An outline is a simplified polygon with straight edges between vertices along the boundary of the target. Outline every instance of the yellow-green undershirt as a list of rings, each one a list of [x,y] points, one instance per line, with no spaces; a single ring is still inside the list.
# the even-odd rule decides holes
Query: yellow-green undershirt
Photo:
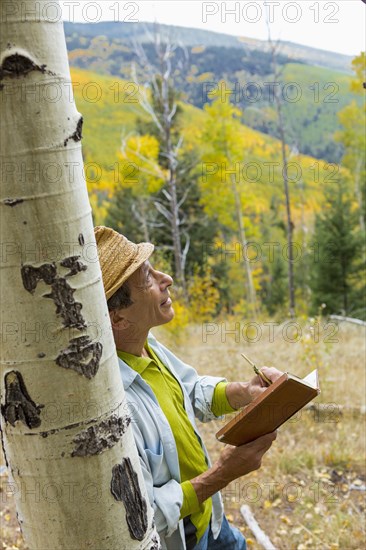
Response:
[[[177,380],[146,343],[145,347],[150,357],[141,357],[117,350],[118,356],[134,370],[148,383],[155,395],[158,402],[168,421],[174,436],[177,449],[183,495],[183,502],[180,515],[180,519],[190,516],[190,520],[196,528],[197,543],[209,525],[212,509],[212,502],[211,497],[200,504],[190,480],[207,470],[207,465],[205,455],[184,407],[184,397],[180,386]],[[211,406],[212,413],[218,416],[236,411],[230,405],[226,396],[226,388],[227,382],[221,382],[216,385]]]

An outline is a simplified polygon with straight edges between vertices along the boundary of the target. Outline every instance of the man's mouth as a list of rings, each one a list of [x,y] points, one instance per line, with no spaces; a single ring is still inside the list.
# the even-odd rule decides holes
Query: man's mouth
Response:
[[[172,301],[170,297],[167,298],[167,299],[163,301],[160,305],[163,306],[170,306],[172,303]]]

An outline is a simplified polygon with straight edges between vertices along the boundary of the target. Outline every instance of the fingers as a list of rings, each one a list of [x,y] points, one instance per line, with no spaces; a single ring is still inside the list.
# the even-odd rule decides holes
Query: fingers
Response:
[[[273,367],[268,367],[265,366],[261,367],[261,369],[266,376],[273,382],[275,381],[283,375],[283,372]]]
[[[262,436],[256,439],[249,443],[243,445],[237,448],[244,449],[244,447],[246,447],[250,448],[250,447],[258,449],[261,452],[264,448],[264,452],[270,448],[274,440],[276,439],[277,435],[277,430],[275,431],[270,433]]]
[[[277,431],[273,432],[265,435],[258,438],[255,441],[251,442],[257,444],[258,448],[268,450],[271,446],[273,442],[276,439],[277,435]]]

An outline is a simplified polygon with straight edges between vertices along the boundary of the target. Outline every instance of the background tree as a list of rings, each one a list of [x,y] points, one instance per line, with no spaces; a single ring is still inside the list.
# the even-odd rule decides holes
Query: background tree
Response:
[[[154,64],[149,60],[142,45],[136,42],[135,48],[139,61],[140,66],[145,70],[145,86],[140,83],[135,67],[133,73],[138,92],[139,103],[149,116],[154,126],[159,139],[161,164],[166,167],[166,185],[163,193],[168,201],[168,210],[160,201],[155,201],[155,206],[165,218],[169,225],[173,249],[175,265],[175,275],[177,284],[182,290],[183,294],[187,300],[187,291],[185,273],[185,265],[190,243],[188,231],[183,234],[179,210],[183,202],[178,200],[177,185],[177,176],[179,161],[179,154],[182,143],[182,137],[175,132],[175,119],[178,113],[177,94],[173,86],[172,63],[171,59],[174,54],[175,48],[167,36],[162,37],[157,28],[154,38],[156,59]]]
[[[1,160],[8,170],[3,180],[0,200],[2,245],[7,251],[1,262],[1,325],[8,327],[2,343],[1,366],[1,434],[3,448],[15,494],[19,521],[26,542],[30,548],[117,550],[121,548],[158,549],[159,543],[134,441],[110,325],[97,256],[91,214],[83,172],[81,150],[82,118],[65,92],[56,103],[48,101],[44,90],[51,85],[64,91],[70,82],[63,24],[45,19],[50,13],[47,0],[28,0],[26,21],[21,0],[8,3],[8,16],[1,19],[1,65],[0,69],[1,133]]]
[[[239,121],[242,112],[234,106],[227,97],[224,101],[218,95],[211,105],[207,104],[204,109],[208,116],[203,129],[203,140],[208,144],[202,158],[203,162],[201,182],[202,201],[208,214],[215,212],[220,223],[230,229],[236,237],[231,245],[235,247],[236,242],[240,247],[238,254],[237,263],[244,264],[245,276],[244,276],[246,291],[242,297],[248,300],[251,306],[252,314],[256,314],[257,309],[256,290],[253,278],[251,263],[247,253],[248,247],[247,233],[254,230],[249,218],[243,214],[251,201],[252,196],[244,181],[241,171],[243,160],[249,156],[249,146],[241,132]],[[228,257],[230,245],[226,253]]]
[[[338,113],[338,117],[344,129],[336,134],[338,140],[344,145],[345,153],[342,161],[343,165],[349,169],[354,181],[354,189],[359,211],[359,223],[361,231],[365,232],[366,200],[366,134],[365,130],[366,114],[366,103],[364,99],[361,103],[354,100]],[[352,64],[356,74],[351,84],[351,89],[353,92],[363,96],[365,92],[363,85],[365,78],[365,62],[366,64],[365,52],[363,52],[354,59]]]
[[[263,251],[266,255],[263,265],[263,275],[261,285],[260,297],[267,310],[270,315],[274,315],[278,314],[286,316],[285,308],[288,299],[286,262],[281,251],[276,246],[271,248],[263,247]],[[281,243],[285,242],[286,231],[283,221],[279,215],[278,208],[278,201],[272,199],[269,211],[261,216],[261,229],[263,242],[272,243]]]
[[[269,23],[267,21],[268,31],[268,39],[272,61],[272,67],[274,79],[273,94],[277,115],[277,125],[281,144],[282,164],[282,169],[284,190],[286,209],[286,219],[288,250],[288,276],[289,298],[289,309],[291,318],[295,316],[295,291],[294,268],[293,245],[293,239],[294,225],[291,212],[291,203],[288,170],[288,156],[286,142],[286,135],[284,114],[283,113],[281,93],[279,89],[281,86],[281,73],[277,61],[277,52],[278,46],[272,41]]]
[[[166,174],[164,170],[159,164],[159,143],[154,136],[130,134],[123,138],[122,147],[118,156],[119,178],[113,198],[108,209],[107,224],[119,231],[126,234],[132,239],[151,242],[153,238],[152,234],[154,228],[165,225],[161,220],[159,223],[159,213],[154,204],[157,199],[158,191],[164,186]]]
[[[359,259],[362,246],[357,220],[357,214],[344,181],[340,181],[326,189],[326,200],[321,213],[316,215],[313,247],[316,252],[313,263],[310,284],[312,291],[313,312],[316,312],[322,303],[326,303],[325,314],[333,313],[346,315],[365,316],[364,303],[365,279],[360,275],[363,267]]]

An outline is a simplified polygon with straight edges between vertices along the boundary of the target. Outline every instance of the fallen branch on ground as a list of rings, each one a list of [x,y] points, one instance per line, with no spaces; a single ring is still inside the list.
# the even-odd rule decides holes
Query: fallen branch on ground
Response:
[[[243,517],[256,539],[259,544],[266,550],[277,550],[274,546],[267,535],[262,530],[257,522],[254,517],[249,506],[247,505],[241,505],[240,511]]]

